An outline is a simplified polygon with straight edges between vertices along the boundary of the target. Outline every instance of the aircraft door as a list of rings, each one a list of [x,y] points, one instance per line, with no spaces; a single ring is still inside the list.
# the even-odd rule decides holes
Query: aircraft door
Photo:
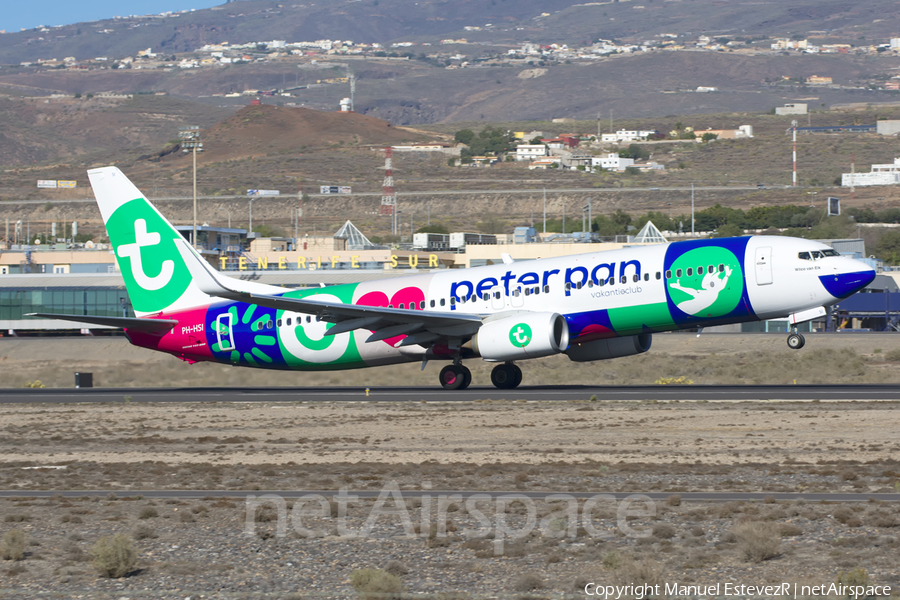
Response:
[[[760,286],[773,284],[772,263],[772,247],[761,247],[756,249],[755,263],[756,275],[756,283]]]
[[[232,326],[232,315],[229,311],[218,315],[216,322],[216,335],[220,351],[230,351],[234,349]]]
[[[505,307],[505,300],[503,292],[494,290],[492,293],[491,301],[491,305],[494,310],[503,310]]]
[[[510,300],[511,307],[516,308],[520,308],[524,306],[524,291],[520,286],[512,290]]]

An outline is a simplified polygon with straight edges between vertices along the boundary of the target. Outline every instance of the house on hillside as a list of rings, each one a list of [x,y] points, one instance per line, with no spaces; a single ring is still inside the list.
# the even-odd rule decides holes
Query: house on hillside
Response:
[[[523,144],[516,147],[516,161],[530,161],[549,155],[548,147],[543,144]]]
[[[621,157],[616,153],[607,153],[609,154],[591,157],[591,167],[595,168],[599,167],[603,169],[620,172],[625,170],[626,167],[634,165],[634,159]]]

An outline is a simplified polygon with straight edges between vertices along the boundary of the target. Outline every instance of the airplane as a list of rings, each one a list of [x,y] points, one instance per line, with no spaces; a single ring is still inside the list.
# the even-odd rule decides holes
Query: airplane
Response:
[[[560,354],[578,363],[637,355],[650,350],[653,333],[788,317],[793,325],[825,315],[826,307],[857,292],[874,280],[875,271],[864,263],[838,254],[825,244],[803,239],[773,236],[701,239],[518,262],[504,255],[502,264],[463,269],[452,269],[353,284],[298,290],[234,279],[217,271],[190,245],[117,167],[104,167],[87,171],[135,312],[135,318],[33,313],[40,316],[123,328],[131,344],[173,355],[190,363],[208,361],[237,366],[302,371],[352,369],[418,361],[446,361],[438,376],[441,387],[450,390],[466,389],[473,378],[461,361],[476,358],[495,363],[490,380],[496,388],[515,389],[524,377],[516,362]],[[787,339],[790,349],[801,349],[806,342],[794,326]]]

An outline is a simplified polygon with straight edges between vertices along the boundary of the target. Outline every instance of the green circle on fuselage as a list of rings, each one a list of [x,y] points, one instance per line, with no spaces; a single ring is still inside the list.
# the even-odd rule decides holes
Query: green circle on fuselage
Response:
[[[739,260],[731,251],[720,247],[711,246],[693,249],[687,252],[674,261],[670,268],[672,276],[666,283],[672,304],[684,313],[701,318],[714,318],[729,314],[738,306],[743,290],[743,272]]]

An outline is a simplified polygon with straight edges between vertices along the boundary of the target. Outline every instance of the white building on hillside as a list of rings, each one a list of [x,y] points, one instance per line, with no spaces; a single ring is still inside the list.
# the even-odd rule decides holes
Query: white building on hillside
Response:
[[[606,170],[623,171],[626,167],[634,165],[634,159],[630,158],[624,158],[615,153],[610,153],[605,155],[592,157],[591,162],[591,167],[594,168],[599,167]]]
[[[658,133],[654,130],[618,130],[616,133],[601,134],[601,142],[627,142],[645,140],[651,135]]]
[[[543,144],[523,144],[516,147],[516,161],[531,161],[537,158],[548,156],[549,152],[547,146]]]
[[[870,173],[846,173],[842,174],[842,187],[876,186],[881,185],[891,185],[900,183],[900,158],[896,158],[892,164],[873,164]]]

